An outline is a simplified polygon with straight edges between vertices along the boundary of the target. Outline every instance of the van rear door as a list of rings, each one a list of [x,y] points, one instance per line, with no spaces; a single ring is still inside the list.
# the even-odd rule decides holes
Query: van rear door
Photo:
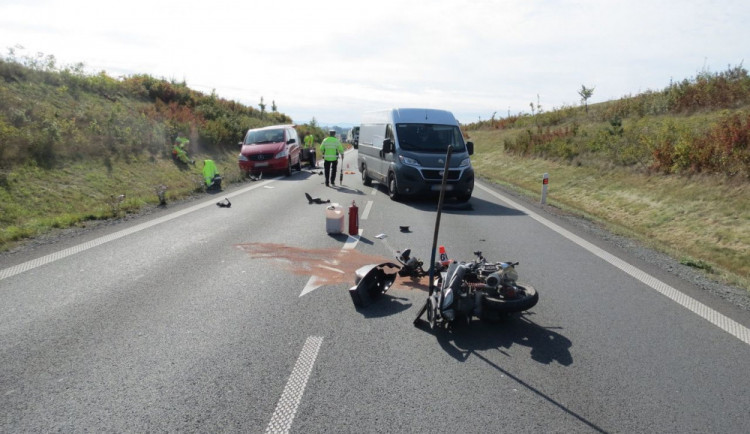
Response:
[[[364,157],[363,159],[372,178],[376,179],[381,183],[384,179],[384,173],[383,154],[382,150],[385,137],[385,124],[362,124],[360,130],[360,144],[359,153]]]

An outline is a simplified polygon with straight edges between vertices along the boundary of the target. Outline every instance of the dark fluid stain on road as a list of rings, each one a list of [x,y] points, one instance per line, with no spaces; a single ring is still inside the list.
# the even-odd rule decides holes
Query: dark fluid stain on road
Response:
[[[296,275],[311,276],[316,276],[319,285],[347,284],[354,285],[355,271],[363,266],[371,264],[379,264],[396,261],[385,257],[365,254],[353,249],[323,249],[305,248],[273,243],[245,243],[235,245],[254,259],[272,259],[282,268]],[[394,286],[416,289],[427,290],[427,278],[417,279],[398,276]]]

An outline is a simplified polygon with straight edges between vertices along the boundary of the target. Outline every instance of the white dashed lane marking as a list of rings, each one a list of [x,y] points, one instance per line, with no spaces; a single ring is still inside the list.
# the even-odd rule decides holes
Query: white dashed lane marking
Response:
[[[309,336],[308,337],[298,358],[270,421],[265,432],[268,433],[287,433],[290,429],[300,403],[314,364],[323,341],[322,337]]]

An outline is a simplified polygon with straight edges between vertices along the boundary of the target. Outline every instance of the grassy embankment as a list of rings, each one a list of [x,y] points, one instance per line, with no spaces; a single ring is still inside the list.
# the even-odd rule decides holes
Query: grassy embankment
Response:
[[[750,289],[750,80],[743,68],[735,68],[719,74],[705,74],[658,91],[587,107],[568,107],[545,113],[480,122],[467,126],[466,131],[477,146],[473,163],[481,177],[506,185],[538,200],[541,195],[543,173],[549,173],[548,203],[602,223],[614,232],[635,238],[651,247],[669,254],[685,264],[701,269],[719,279]]]

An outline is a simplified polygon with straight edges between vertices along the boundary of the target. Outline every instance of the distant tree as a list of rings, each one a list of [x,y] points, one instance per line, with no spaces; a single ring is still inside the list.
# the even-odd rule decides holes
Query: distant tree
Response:
[[[316,119],[313,117],[309,123],[309,125],[313,128],[317,128],[319,127]]]
[[[533,101],[530,104],[531,109],[532,113],[532,116],[539,115],[543,114],[543,109],[540,103],[540,97],[538,93],[537,96],[537,101],[536,106]]]
[[[264,99],[261,95],[261,97],[259,105],[261,113],[261,118],[263,118],[264,112],[265,114],[266,104],[264,103]]]
[[[535,124],[536,124],[537,128],[541,128],[542,121],[541,116],[544,112],[540,102],[540,97],[537,93],[537,102],[535,106],[532,101],[530,104],[531,109]]]
[[[581,102],[584,103],[586,113],[588,113],[588,107],[587,103],[588,99],[592,96],[595,88],[588,88],[584,85],[583,84],[581,88],[578,92],[578,93],[581,97]]]
[[[273,113],[277,112],[277,107],[275,103],[275,100],[272,100],[272,104],[271,108]]]

